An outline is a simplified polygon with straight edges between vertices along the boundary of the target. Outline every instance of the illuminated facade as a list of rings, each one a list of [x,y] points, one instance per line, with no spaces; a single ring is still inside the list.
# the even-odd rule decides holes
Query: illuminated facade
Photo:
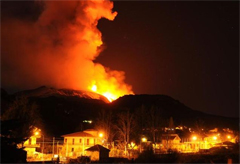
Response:
[[[62,135],[63,138],[64,136],[64,142],[63,147],[61,152],[61,156],[75,158],[79,156],[84,155],[86,154],[85,150],[97,144],[102,144],[103,140],[103,134],[93,129],[89,129],[84,131],[72,133],[70,134]]]
[[[162,137],[162,143],[163,149],[167,150],[170,149],[179,149],[181,145],[180,142],[181,140],[179,136],[177,135],[179,134],[163,134]]]
[[[27,160],[30,161],[38,157],[38,153],[36,152],[36,148],[41,147],[39,146],[41,145],[36,143],[37,139],[37,137],[35,136],[31,136],[29,139],[24,142],[23,146],[25,151],[27,151]],[[22,144],[19,144],[18,147],[22,147]]]

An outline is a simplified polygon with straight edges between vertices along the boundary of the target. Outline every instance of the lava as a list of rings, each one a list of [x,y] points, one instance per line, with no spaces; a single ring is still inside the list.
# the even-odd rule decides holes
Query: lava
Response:
[[[77,90],[85,90],[95,92],[104,96],[111,102],[121,96],[128,94],[133,94],[132,87],[125,83],[125,74],[123,71],[113,70],[104,66],[100,63],[95,62],[97,57],[101,54],[103,41],[102,40],[102,34],[97,27],[98,21],[103,18],[113,21],[118,12],[113,12],[113,2],[106,0],[77,0],[75,1],[42,1],[33,5],[42,5],[42,11],[37,15],[36,19],[24,19],[18,16],[5,19],[1,22],[2,40],[2,61],[4,70],[2,76],[2,84],[14,88],[35,88],[42,85],[51,86],[55,88],[69,88]]]

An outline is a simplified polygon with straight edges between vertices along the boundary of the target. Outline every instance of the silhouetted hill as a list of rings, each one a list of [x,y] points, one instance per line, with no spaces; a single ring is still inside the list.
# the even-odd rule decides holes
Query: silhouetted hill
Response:
[[[175,125],[181,124],[193,127],[197,119],[203,120],[206,126],[210,128],[219,127],[227,127],[235,129],[238,129],[238,119],[218,116],[208,114],[195,110],[193,110],[176,100],[166,95],[127,95],[122,97],[111,103],[107,103],[107,99],[104,97],[95,93],[83,91],[79,91],[68,89],[58,89],[47,87],[41,87],[36,89],[18,92],[12,95],[4,94],[4,99],[5,105],[1,105],[1,110],[9,106],[5,104],[11,104],[15,97],[23,95],[29,98],[30,101],[34,102],[38,105],[41,116],[44,122],[45,128],[48,134],[58,136],[76,131],[90,127],[92,125],[83,123],[82,120],[89,119],[95,121],[101,109],[111,110],[115,113],[126,108],[133,112],[142,106],[149,108],[153,106],[157,107],[160,111],[160,117],[165,120],[173,117]]]
[[[177,100],[165,95],[148,95],[145,94],[141,95],[128,95],[121,97],[112,103],[111,106],[114,108],[129,108],[132,110],[139,108],[142,106],[149,108],[152,106],[158,107],[160,111],[160,117],[167,119],[168,119],[173,116],[174,123],[186,125],[191,127],[195,126],[196,120],[202,120],[206,126],[210,128],[219,127],[225,128],[227,127],[232,128],[237,130],[239,127],[239,118],[232,118],[214,115],[209,114],[195,110],[192,109],[186,106]]]

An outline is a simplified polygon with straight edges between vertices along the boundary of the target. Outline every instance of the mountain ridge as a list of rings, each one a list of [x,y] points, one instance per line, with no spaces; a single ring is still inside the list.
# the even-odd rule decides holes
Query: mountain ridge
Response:
[[[5,109],[14,99],[14,97],[25,95],[31,102],[35,102],[39,107],[40,113],[45,125],[47,126],[48,132],[54,135],[60,135],[70,133],[87,127],[87,125],[83,125],[82,121],[88,119],[95,121],[97,119],[99,112],[103,109],[110,110],[116,113],[124,109],[129,109],[133,113],[143,106],[149,110],[152,106],[158,108],[160,117],[165,121],[172,117],[176,125],[184,124],[190,127],[194,127],[195,121],[201,118],[209,128],[220,127],[226,127],[238,129],[239,125],[238,124],[239,118],[233,118],[214,115],[191,109],[179,101],[172,98],[172,97],[165,95],[150,95],[146,94],[136,95],[126,95],[119,98],[111,103],[105,102],[106,98],[101,98],[98,94],[94,94],[96,99],[90,96],[88,92],[69,89],[57,89],[43,86],[32,90],[21,91],[11,95],[4,93],[4,103],[0,106]]]

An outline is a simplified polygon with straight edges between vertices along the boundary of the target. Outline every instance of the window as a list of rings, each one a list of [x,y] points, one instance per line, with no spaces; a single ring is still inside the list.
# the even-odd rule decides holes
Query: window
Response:
[[[74,148],[72,148],[72,153],[74,150]]]
[[[82,139],[79,139],[79,143],[82,143]]]
[[[87,145],[89,145],[89,139],[87,139]]]
[[[74,139],[72,139],[72,143],[74,146]]]
[[[31,145],[31,138],[29,138],[29,145]]]
[[[67,139],[65,139],[65,143],[67,143]]]

